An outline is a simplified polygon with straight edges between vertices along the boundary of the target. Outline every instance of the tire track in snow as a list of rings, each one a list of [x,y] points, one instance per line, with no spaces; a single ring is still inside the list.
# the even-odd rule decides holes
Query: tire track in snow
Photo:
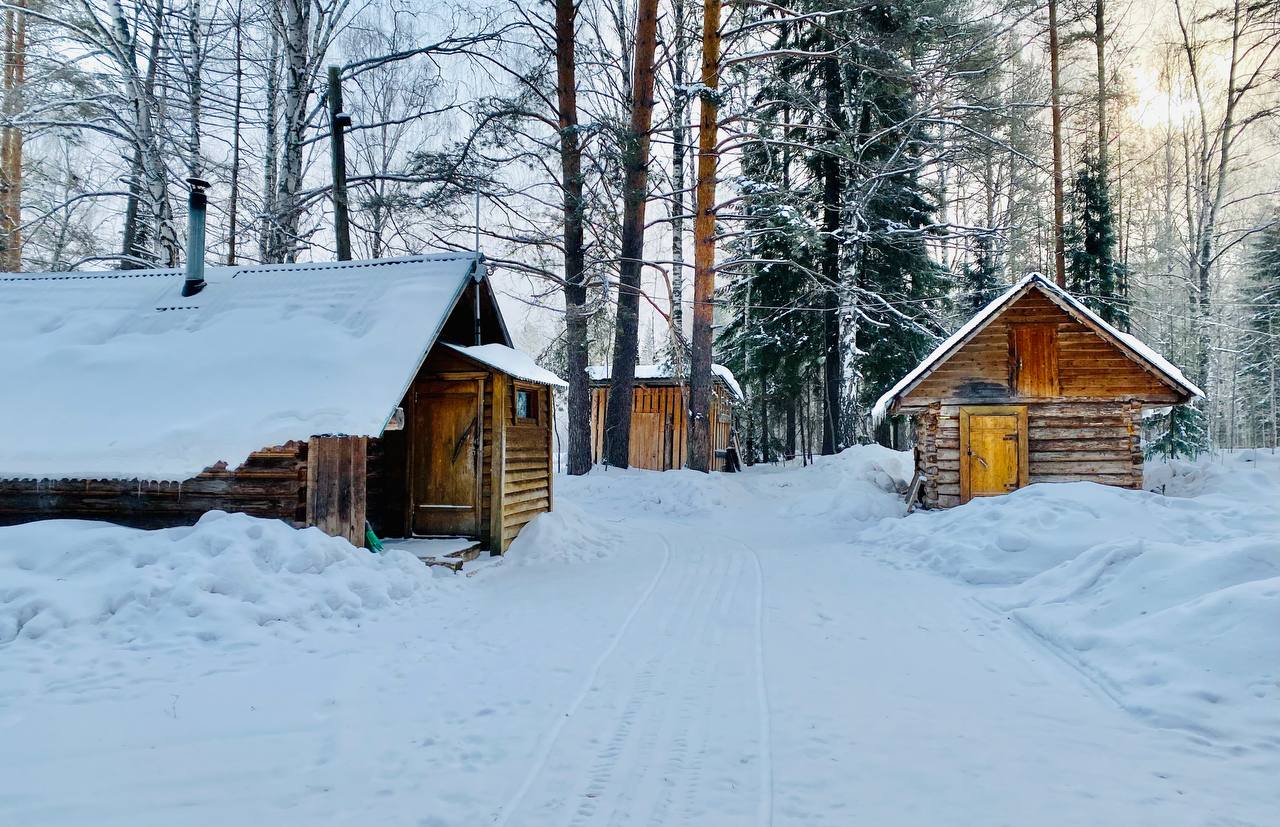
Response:
[[[661,680],[670,671],[672,650],[660,646],[640,670],[629,691],[621,694],[626,699],[614,733],[607,747],[597,754],[590,773],[590,782],[568,827],[600,823],[592,818],[599,811],[607,793],[613,792],[608,824],[615,824],[620,815],[630,813],[628,789],[614,790],[613,780],[619,764],[639,731],[637,750],[641,756],[653,755],[667,710],[664,704],[655,701],[655,696],[661,694]],[[679,591],[669,596],[668,609],[656,638],[664,640],[676,639],[680,630],[689,628],[710,582],[705,575],[706,560],[699,555],[696,570],[679,579]],[[639,765],[629,780],[633,784],[643,780],[647,761],[632,761]],[[681,563],[689,562],[682,552]],[[655,691],[655,677],[659,685]]]
[[[595,662],[581,688],[570,704],[549,731],[536,758],[515,794],[508,800],[494,818],[493,823],[500,826],[507,824],[511,814],[527,795],[536,778],[545,766],[555,744],[565,726],[589,694],[603,666],[614,652],[636,617],[655,592],[670,563],[672,548],[667,538],[659,534],[654,534],[663,547],[663,558],[656,573]]]
[[[715,700],[714,692],[697,692],[697,688],[715,685],[718,662],[710,658],[695,657],[690,681],[685,685],[680,713],[677,718],[676,733],[663,778],[678,778],[683,782],[682,797],[684,817],[678,824],[694,824],[693,792],[701,788],[704,765],[702,754],[706,743],[706,719]],[[729,603],[733,593],[729,586],[737,575],[737,560],[726,563],[726,573],[719,577],[715,594],[706,603],[706,616],[703,621],[708,634],[704,651],[718,652],[725,636],[725,624],[721,621],[727,617]],[[651,827],[662,827],[675,798],[673,781],[655,803],[646,823]]]
[[[773,825],[773,792],[772,717],[766,668],[765,627],[765,583],[762,563],[756,549],[745,542],[738,540],[750,554],[754,563],[757,585],[755,611],[756,629],[755,647],[757,680],[756,689],[759,712],[759,736],[761,740],[761,791],[760,814],[761,823],[767,827]]]

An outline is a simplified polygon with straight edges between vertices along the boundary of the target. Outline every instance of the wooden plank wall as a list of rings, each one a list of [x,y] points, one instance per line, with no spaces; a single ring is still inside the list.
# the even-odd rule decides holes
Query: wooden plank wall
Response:
[[[633,413],[656,414],[652,417],[633,419],[631,438],[631,467],[665,470],[684,468],[687,457],[688,404],[685,389],[677,385],[657,385],[653,386],[637,386],[634,390]],[[731,405],[724,399],[724,391],[717,385],[713,392],[711,414],[713,426],[711,432],[712,468],[718,468],[714,453],[728,448],[732,431]],[[598,464],[604,462],[605,417],[608,393],[608,387],[593,387],[592,391],[591,424],[592,462]],[[639,457],[658,456],[662,460],[656,464],[636,462]]]
[[[540,513],[550,510],[552,503],[552,389],[544,385],[525,385],[538,391],[539,414],[537,423],[516,423],[514,416],[514,397],[516,383],[508,380],[502,414],[505,425],[502,484],[502,536],[497,551],[505,552],[522,528]]]
[[[346,436],[311,437],[308,446],[306,512],[306,522],[333,536],[345,537],[352,545],[363,547],[365,543],[365,531],[367,492],[366,438]]]
[[[1011,326],[1032,324],[1057,324],[1059,396],[1071,398],[1137,398],[1156,404],[1171,404],[1178,400],[1178,394],[1127,356],[1114,345],[1071,317],[1037,291],[1033,291],[1005,310],[1002,314],[902,399],[902,408],[922,407],[935,400],[1012,401],[1021,398],[1011,392]]]
[[[295,525],[304,524],[307,442],[292,442],[252,453],[240,466],[229,470],[223,462],[208,468],[194,478],[180,482],[145,482],[136,480],[36,479],[0,480],[0,525],[9,525],[43,519],[96,519],[147,529],[192,524],[210,509],[240,512],[259,517],[280,519]]]

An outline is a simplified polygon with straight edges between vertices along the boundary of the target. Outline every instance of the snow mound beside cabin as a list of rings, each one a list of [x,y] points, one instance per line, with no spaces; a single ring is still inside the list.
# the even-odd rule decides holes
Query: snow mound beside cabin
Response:
[[[976,500],[963,507],[880,524],[869,539],[897,564],[905,558],[970,583],[986,586],[980,599],[1013,618],[1092,679],[1122,706],[1157,725],[1182,728],[1245,750],[1280,751],[1280,659],[1276,634],[1280,627],[1280,456],[1250,452],[1231,456],[1148,466],[1148,485],[1164,489],[1166,494],[1115,489],[1089,483],[1032,486],[1004,497]]]
[[[523,528],[511,544],[505,558],[519,565],[564,564],[584,563],[607,557],[617,545],[617,538],[601,520],[592,518],[585,509],[567,498],[557,498],[554,510],[539,514]],[[557,478],[557,486],[563,485],[562,478]]]
[[[18,641],[57,640],[59,635],[79,632],[96,635],[116,643],[136,645],[175,640],[214,644],[248,642],[276,633],[350,625],[378,611],[425,598],[431,590],[432,574],[416,558],[404,552],[373,554],[313,528],[297,530],[279,521],[211,511],[194,526],[147,531],[88,521],[57,520],[0,528],[0,646]]]
[[[745,474],[753,486],[770,488],[770,508],[776,508],[781,520],[799,520],[798,525],[832,527],[844,532],[850,524],[902,516],[905,510],[903,498],[914,471],[912,454],[873,444],[851,446],[832,456],[815,456],[810,468],[798,469],[799,461],[793,461],[784,466],[756,465]]]

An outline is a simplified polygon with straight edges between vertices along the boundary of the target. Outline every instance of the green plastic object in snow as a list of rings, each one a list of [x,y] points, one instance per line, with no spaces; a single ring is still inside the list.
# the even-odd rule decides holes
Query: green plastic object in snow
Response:
[[[383,544],[374,532],[370,523],[366,521],[365,530],[366,528],[366,547],[372,552],[379,552],[383,551]]]

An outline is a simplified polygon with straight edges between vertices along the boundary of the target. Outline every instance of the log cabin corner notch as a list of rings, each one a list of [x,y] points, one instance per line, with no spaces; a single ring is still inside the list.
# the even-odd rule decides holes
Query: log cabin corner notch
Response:
[[[976,497],[1002,494],[1033,483],[1084,480],[1131,488],[1142,487],[1141,418],[1145,409],[1186,403],[1204,394],[1173,365],[1132,336],[1116,330],[1063,289],[1036,273],[1023,279],[983,309],[879,399],[872,413],[876,420],[895,413],[911,417],[915,425],[915,470],[923,478],[922,495],[926,507],[951,507]]]
[[[193,523],[209,510],[235,511],[317,527],[363,546],[366,518],[380,535],[461,535],[501,552],[532,517],[551,507],[551,415],[556,377],[513,348],[481,256],[471,252],[368,261],[207,268],[201,293],[182,297],[182,270],[0,275],[0,380],[8,390],[0,415],[0,431],[15,437],[0,444],[0,525],[49,518],[101,519],[146,528]],[[516,420],[517,399],[526,415]]]

